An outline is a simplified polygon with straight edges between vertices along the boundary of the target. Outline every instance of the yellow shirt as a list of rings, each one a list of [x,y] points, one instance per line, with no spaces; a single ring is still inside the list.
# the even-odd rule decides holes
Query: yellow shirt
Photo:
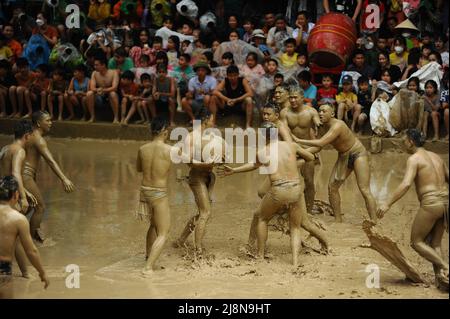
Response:
[[[357,102],[357,96],[355,93],[351,92],[346,93],[344,92],[340,92],[336,97],[336,102],[338,103],[345,102],[346,99],[350,99],[352,102],[352,103],[356,104]]]
[[[11,49],[11,48],[5,45],[4,46],[0,48],[0,60],[4,59],[8,60],[12,55],[13,57],[13,53]]]
[[[401,70],[402,71],[406,68],[408,60],[409,53],[404,51],[402,56],[398,56],[396,53],[392,53],[389,55],[390,61],[391,64],[394,65],[398,66]]]
[[[287,53],[283,53],[280,58],[280,61],[283,67],[288,68],[294,67],[297,62],[298,53],[295,53],[291,56],[290,57]]]

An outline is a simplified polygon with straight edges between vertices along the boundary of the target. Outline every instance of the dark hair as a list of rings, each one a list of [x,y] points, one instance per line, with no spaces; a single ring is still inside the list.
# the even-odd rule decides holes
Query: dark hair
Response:
[[[253,60],[254,58],[257,62],[258,61],[258,57],[256,53],[254,52],[249,52],[246,57],[246,61],[249,57],[253,57]]]
[[[49,68],[47,64],[41,64],[37,66],[36,69],[37,70],[39,70],[46,75],[48,74],[48,72]]]
[[[286,20],[284,16],[285,15],[279,14],[275,16],[275,22],[280,21],[278,20],[283,20],[286,24]]]
[[[168,57],[166,53],[167,52],[162,51],[158,51],[156,55],[156,60],[163,59],[165,64],[168,65],[169,59],[168,61]]]
[[[128,70],[126,71],[124,71],[121,76],[121,79],[127,79],[131,81],[133,81],[135,77],[134,73],[132,71]]]
[[[281,79],[279,78],[284,79],[284,75],[280,73],[276,73],[278,74],[275,74],[274,79],[278,79],[276,78]]]
[[[191,55],[187,53],[184,53],[180,55],[180,59],[182,57],[187,61],[185,62],[190,63],[191,59]]]
[[[426,86],[430,84],[431,85],[432,85],[435,91],[435,93],[438,93],[438,87],[437,83],[433,80],[428,80],[427,82],[426,80],[425,87],[426,89]]]
[[[16,66],[19,68],[24,67],[28,67],[29,65],[29,63],[27,59],[23,57],[21,57],[16,60]]]
[[[302,71],[297,75],[297,79],[299,80],[308,81],[306,82],[311,82],[311,79],[312,77],[310,72],[306,70],[303,71]]]
[[[150,58],[149,55],[145,54],[142,54],[139,59],[142,60],[144,60],[146,62],[150,62]]]
[[[156,67],[156,72],[159,73],[159,71],[163,71],[163,72],[167,73],[167,65],[163,63],[158,63]]]
[[[419,129],[413,128],[411,129],[407,129],[406,132],[407,137],[413,142],[416,147],[422,147],[425,143],[426,139],[425,137]]]
[[[175,49],[177,52],[177,58],[179,58],[180,52],[180,38],[178,36],[174,35],[173,35],[168,38],[168,39],[173,41],[175,45]]]
[[[37,111],[33,113],[31,117],[33,125],[37,125],[37,123],[43,119],[45,115],[46,116],[50,116],[48,112],[44,111]]]
[[[158,43],[162,44],[163,42],[163,41],[162,37],[158,36],[155,36],[153,39],[152,44],[157,43]]]
[[[239,74],[239,69],[238,67],[234,65],[231,65],[227,67],[226,72],[227,76],[229,74]]]
[[[418,77],[412,77],[408,80],[407,85],[408,86],[411,82],[415,82],[417,87],[418,92],[420,89],[420,81]]]
[[[279,114],[281,110],[280,109],[276,104],[269,102],[265,104],[263,108],[267,108],[272,109],[275,114]]]
[[[126,57],[127,55],[127,54],[124,47],[120,47],[118,48],[114,51],[114,55],[117,56]]]
[[[164,117],[156,116],[152,121],[150,125],[150,128],[152,135],[157,135],[161,133],[168,125],[166,120]]]
[[[273,58],[271,58],[267,61],[270,62],[275,62],[276,65],[279,66],[279,64],[277,60]]]
[[[107,61],[106,56],[102,55],[95,55],[94,61],[98,61],[100,64],[105,65],[107,64]]]
[[[407,47],[407,46],[405,38],[402,37],[402,36],[398,36],[394,38],[394,45],[396,41],[400,42],[400,45],[401,43],[404,47],[406,51]]]
[[[82,73],[86,74],[87,73],[87,69],[85,65],[83,64],[77,64],[79,65],[75,66],[74,71],[84,72]]]
[[[208,63],[209,63],[214,60],[213,53],[210,51],[205,51],[204,53],[203,51],[203,55],[207,58]]]
[[[390,62],[389,52],[385,51],[386,50],[382,50],[378,52],[378,58],[381,55],[383,55],[387,60],[389,64]]]
[[[0,181],[0,200],[3,201],[8,201],[12,199],[14,195],[18,190],[19,186],[18,182],[14,176],[4,176]]]
[[[326,78],[330,78],[330,79],[333,83],[333,77],[330,73],[326,73],[322,75],[322,80]]]
[[[435,41],[435,42],[439,40],[440,40],[445,44],[448,40],[447,36],[444,34],[438,34],[437,36],[436,34]],[[8,25],[4,25],[5,28]]]
[[[145,81],[149,80],[147,81],[151,81],[151,75],[147,73],[143,73],[142,75],[141,73],[140,80],[141,82]]]
[[[368,84],[369,82],[369,78],[366,76],[362,76],[358,78],[357,83],[359,85],[367,83]]]
[[[301,15],[305,16],[306,19],[310,18],[308,16],[308,12],[303,10],[304,11],[299,11],[296,16],[299,17],[297,16]]]
[[[293,44],[295,48],[296,44],[296,40],[293,38],[289,38],[284,41],[284,45],[287,46],[289,44]]]
[[[66,76],[65,75],[65,71],[61,68],[57,68],[53,70],[52,75],[58,75],[62,77]]]
[[[229,59],[233,61],[233,65],[234,63],[234,58],[233,53],[229,52],[225,52],[224,54],[223,52],[222,59]]]
[[[21,139],[24,135],[28,133],[32,133],[33,129],[31,122],[28,120],[22,120],[18,122],[17,122],[14,127],[14,133],[15,139]]]
[[[11,68],[11,64],[7,61],[9,60],[0,60],[0,69],[6,69],[8,72]]]
[[[440,53],[436,51],[432,51],[431,53],[430,51],[429,58],[432,55],[436,55],[437,61],[437,63],[441,65],[443,64],[442,57]]]
[[[364,51],[361,49],[355,49],[353,53],[352,58],[353,59],[358,55],[363,55],[364,57]]]

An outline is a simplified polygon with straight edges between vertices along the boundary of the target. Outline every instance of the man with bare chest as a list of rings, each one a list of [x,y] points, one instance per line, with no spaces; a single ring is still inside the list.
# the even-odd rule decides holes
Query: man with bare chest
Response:
[[[117,71],[107,69],[106,63],[106,59],[96,58],[94,64],[95,70],[92,74],[90,84],[90,89],[87,94],[87,102],[88,110],[91,116],[89,122],[95,122],[95,112],[94,108],[96,104],[103,106],[109,102],[113,112],[114,117],[113,124],[119,124],[118,112],[119,110],[119,97],[117,91],[119,83],[119,76]]]
[[[314,138],[314,133],[320,124],[320,120],[318,112],[313,108],[303,103],[303,91],[299,88],[291,88],[289,92],[289,99],[290,105],[281,111],[280,116],[281,120],[290,130],[292,139],[298,143],[300,139],[305,139],[309,140]],[[314,161],[304,163],[301,169],[301,173],[304,177],[305,185],[305,200],[308,213],[311,213],[314,204],[315,192],[314,173],[315,169],[315,165]],[[314,153],[319,152],[319,148],[313,148],[308,150]]]
[[[54,159],[52,154],[49,149],[46,141],[43,136],[50,131],[52,125],[51,116],[46,112],[42,111],[38,111],[32,114],[33,132],[25,148],[26,154],[25,161],[22,172],[23,183],[25,188],[36,198],[36,205],[32,216],[30,220],[30,226],[31,236],[36,240],[43,242],[44,238],[42,231],[40,227],[45,209],[44,201],[40,189],[36,183],[36,177],[37,171],[41,157],[43,157],[49,166],[63,183],[64,190],[68,193],[74,191],[74,184],[64,175],[59,166]]]

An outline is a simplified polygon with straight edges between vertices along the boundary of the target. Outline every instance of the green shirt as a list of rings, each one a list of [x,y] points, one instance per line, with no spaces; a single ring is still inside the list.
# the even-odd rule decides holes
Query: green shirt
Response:
[[[126,57],[123,63],[120,67],[121,72],[122,72],[133,69],[134,68],[134,64],[132,59],[128,57]],[[112,58],[108,61],[108,69],[114,70],[117,69],[116,59]]]

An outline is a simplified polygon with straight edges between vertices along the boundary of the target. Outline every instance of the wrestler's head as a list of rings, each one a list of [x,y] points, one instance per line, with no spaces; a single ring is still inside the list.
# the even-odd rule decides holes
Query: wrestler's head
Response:
[[[18,202],[19,198],[19,185],[15,177],[13,176],[6,176],[1,179],[0,180],[0,201],[2,202],[6,202],[12,206],[13,206]]]
[[[21,121],[15,124],[14,131],[15,139],[17,140],[21,140],[26,143],[29,139],[33,131],[32,123],[28,120],[21,120]]]
[[[49,132],[51,128],[52,124],[52,122],[50,114],[45,111],[37,111],[32,114],[32,122],[34,127],[39,128],[45,133]]]
[[[280,111],[279,107],[273,104],[273,103],[269,103],[265,105],[262,110],[263,119],[264,121],[268,121],[273,123],[277,121],[279,119]]]
[[[422,147],[425,143],[426,139],[422,132],[420,130],[413,128],[415,129],[408,129],[403,140],[403,144],[407,153],[413,154],[415,152],[416,148]]]
[[[286,85],[280,85],[276,87],[274,93],[274,99],[277,104],[281,105],[288,101],[289,97],[288,88]]]
[[[319,116],[322,124],[323,123],[328,123],[335,115],[334,107],[332,105],[328,104],[324,104],[320,106],[319,111]]]
[[[295,109],[299,107],[303,104],[304,93],[302,89],[300,87],[296,86],[292,86],[289,90],[289,100],[291,108]]]
[[[169,135],[168,128],[168,124],[166,120],[162,117],[155,117],[152,121],[150,125],[150,129],[153,137],[161,136],[164,137],[164,141]]]
[[[269,121],[266,121],[261,124],[261,129],[263,130],[259,130],[260,135],[261,134],[264,134],[264,136],[266,144],[268,144],[272,141],[274,141],[278,139],[278,130],[277,126],[273,123]]]

